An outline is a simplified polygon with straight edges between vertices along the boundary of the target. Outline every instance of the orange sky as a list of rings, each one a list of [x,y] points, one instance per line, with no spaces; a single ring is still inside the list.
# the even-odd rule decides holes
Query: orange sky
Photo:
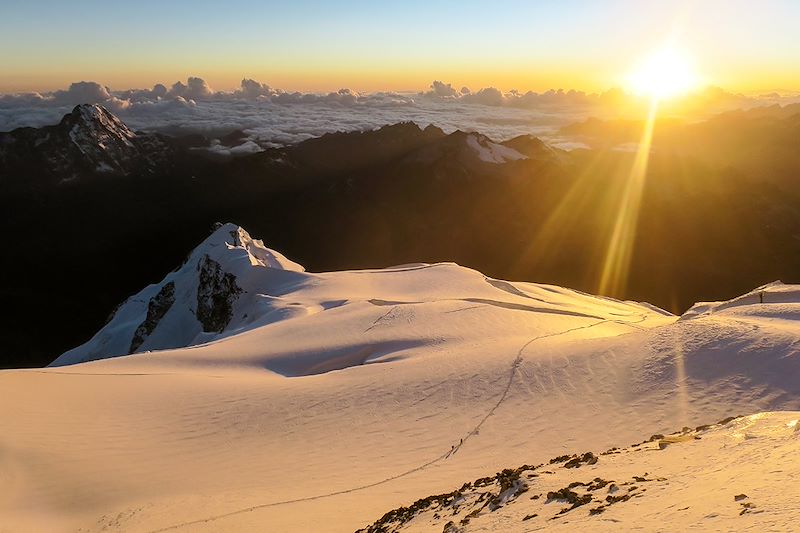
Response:
[[[565,87],[597,92],[623,83],[632,66],[669,41],[687,51],[704,82],[743,92],[800,89],[800,39],[796,38],[795,22],[800,19],[800,3],[786,0],[766,0],[758,3],[741,0],[709,0],[702,2],[611,0],[604,2],[566,0],[556,3],[509,1],[497,6],[471,0],[458,3],[410,0],[402,5],[350,0],[335,3],[308,0],[294,3],[247,0],[228,6],[206,0],[165,2],[141,0],[134,11],[123,5],[91,0],[69,2],[49,0],[3,8],[0,18],[0,49],[13,52],[0,54],[0,92],[43,91],[66,87],[71,81],[94,80],[116,89],[168,84],[191,75],[205,78],[216,90],[232,89],[246,76],[286,90],[325,91],[346,87],[361,91],[425,89],[435,79],[474,89],[490,86],[525,91]]]

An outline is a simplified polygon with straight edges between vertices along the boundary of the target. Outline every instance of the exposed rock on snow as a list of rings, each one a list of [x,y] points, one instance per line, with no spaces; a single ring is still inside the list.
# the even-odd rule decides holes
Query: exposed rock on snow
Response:
[[[166,283],[150,301],[148,305],[147,315],[145,319],[139,326],[134,333],[130,348],[129,353],[134,353],[144,341],[152,332],[169,309],[174,304],[175,298],[175,285],[174,280]]]
[[[197,291],[197,306],[196,315],[203,327],[203,331],[221,333],[231,320],[233,312],[233,304],[243,290],[236,283],[236,278],[229,272],[223,272],[220,264],[206,255],[198,265],[199,279]]]
[[[506,469],[493,476],[466,483],[453,492],[421,499],[410,505],[390,511],[359,533],[398,533],[404,531],[449,531],[463,533],[474,531],[528,531],[541,529],[560,531],[618,531],[634,528],[657,531],[665,524],[676,530],[691,528],[720,531],[760,530],[768,525],[791,524],[793,510],[788,503],[798,491],[787,489],[800,467],[791,459],[800,449],[796,431],[798,413],[764,413],[724,420],[717,424],[682,430],[666,437],[683,444],[678,448],[662,448],[653,439],[627,448],[608,450],[589,472],[570,472],[568,464],[553,467],[546,464]],[[736,490],[743,487],[755,490],[758,494],[752,498]],[[762,469],[769,469],[778,474],[762,480]],[[554,458],[549,465],[560,463],[560,458]],[[749,512],[761,516],[744,518]]]

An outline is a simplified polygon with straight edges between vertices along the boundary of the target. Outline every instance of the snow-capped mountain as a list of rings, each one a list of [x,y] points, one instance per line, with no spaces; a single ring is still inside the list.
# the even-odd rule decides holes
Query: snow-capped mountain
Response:
[[[225,223],[200,244],[177,270],[126,301],[92,340],[60,357],[54,368],[0,372],[4,401],[0,403],[0,471],[11,484],[0,504],[0,514],[10,530],[197,530],[352,531],[422,498],[442,512],[412,512],[399,526],[441,531],[451,519],[456,527],[524,530],[530,524],[629,529],[639,524],[638,502],[652,519],[665,513],[722,529],[739,529],[739,512],[745,527],[790,529],[785,500],[772,492],[796,471],[781,465],[798,451],[793,413],[755,416],[713,429],[701,426],[736,415],[800,410],[800,302],[797,287],[779,284],[761,287],[752,295],[677,317],[650,305],[593,296],[553,285],[503,281],[453,263],[415,263],[380,269],[311,273],[249,236],[241,227]],[[679,485],[697,478],[714,496],[701,504],[683,499],[686,494],[660,478]],[[449,498],[424,498],[430,494],[450,495],[459,488],[465,506],[453,507]],[[600,454],[658,434],[634,451]],[[561,513],[573,500],[592,504]],[[596,478],[617,483],[619,492],[598,484]],[[508,468],[524,477],[491,476]],[[549,464],[549,459],[566,455],[566,462]]]
[[[87,343],[63,354],[51,365],[56,366],[140,352],[190,346],[211,341],[289,317],[300,309],[286,303],[278,296],[308,281],[303,267],[287,259],[278,252],[265,248],[261,241],[252,239],[245,230],[232,224],[223,224],[192,252],[181,267],[167,275],[160,283],[147,287],[121,304],[104,328]]]
[[[629,176],[630,154],[614,151],[599,153],[557,151],[530,135],[499,143],[478,133],[446,132],[434,126],[399,123],[371,131],[329,134],[292,145],[234,157],[209,157],[209,140],[200,134],[182,139],[131,131],[99,108],[82,106],[56,126],[0,134],[0,205],[8,234],[25,235],[28,248],[46,250],[60,259],[44,261],[36,254],[19,254],[14,246],[0,251],[8,282],[3,293],[18,309],[4,324],[8,348],[0,366],[39,366],[93,335],[119,302],[174,268],[216,220],[236,220],[312,270],[333,270],[391,265],[414,261],[455,261],[499,278],[537,280],[594,292],[619,203],[620,185]],[[685,158],[673,165],[657,154],[649,164],[654,178],[646,180],[625,298],[649,301],[679,313],[697,301],[728,298],[774,279],[791,279],[800,268],[798,189],[787,179],[785,188],[767,187],[721,171],[712,175]],[[38,302],[48,298],[53,316],[71,316],[42,335],[29,316],[40,313]],[[219,138],[220,143],[240,146],[248,136],[236,132]],[[110,179],[97,168],[122,168],[131,174]]]
[[[13,178],[17,172],[40,172],[59,182],[69,181],[82,176],[105,175],[125,176],[138,172],[152,171],[156,166],[165,162],[169,155],[169,147],[164,138],[150,134],[135,133],[120,120],[102,106],[94,104],[83,104],[77,106],[56,125],[40,128],[20,128],[10,132],[0,134],[0,174]]]
[[[138,154],[134,141],[137,135],[126,126],[123,122],[99,105],[82,105],[76,107],[71,114],[65,116],[60,125],[63,129],[68,129],[68,135],[73,145],[99,173],[114,172],[124,173],[125,169]]]
[[[278,322],[315,313],[331,308],[364,303],[379,307],[391,306],[398,296],[386,283],[393,278],[403,280],[415,271],[435,271],[434,279],[441,277],[442,286],[409,287],[403,294],[406,300],[409,290],[417,294],[414,303],[447,296],[454,301],[524,309],[544,313],[618,322],[628,315],[637,320],[665,316],[670,314],[650,306],[602,299],[567,290],[529,285],[535,294],[544,291],[550,296],[546,301],[506,282],[487,278],[474,271],[452,264],[406,266],[381,270],[320,274],[306,273],[303,267],[254,239],[242,228],[231,223],[221,225],[190,254],[184,263],[160,282],[147,287],[121,304],[105,326],[88,342],[61,355],[50,366],[60,366],[116,356],[203,344]],[[475,280],[475,290],[467,294],[447,289],[451,277]],[[365,283],[369,288],[360,299],[350,290]]]
[[[422,162],[429,165],[453,165],[463,168],[471,168],[503,174],[498,165],[528,160],[539,162],[543,161],[556,162],[559,158],[560,151],[549,146],[533,136],[520,136],[504,142],[496,142],[481,133],[457,131],[447,135],[442,134],[440,139],[425,146],[408,156],[408,160],[414,162]],[[489,167],[482,167],[488,163]]]

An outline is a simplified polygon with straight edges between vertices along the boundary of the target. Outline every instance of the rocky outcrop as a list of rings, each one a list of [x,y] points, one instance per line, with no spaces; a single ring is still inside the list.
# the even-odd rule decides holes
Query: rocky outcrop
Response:
[[[237,285],[235,275],[223,271],[220,264],[205,255],[198,265],[199,281],[197,292],[197,302],[196,317],[201,324],[204,332],[222,332],[230,321],[233,315],[233,304],[242,292],[241,288]]]
[[[129,353],[135,353],[146,339],[150,335],[167,312],[171,308],[175,301],[175,284],[173,280],[164,285],[158,293],[149,301],[146,319],[135,330],[130,346]]]
[[[645,471],[642,475],[629,475],[627,463],[622,469],[608,456],[621,454],[634,459],[643,451],[657,452],[664,449],[659,443],[671,438],[675,444],[700,440],[699,434],[719,430],[738,417],[730,417],[716,424],[683,429],[669,435],[656,435],[645,441],[622,449],[614,448],[600,454],[607,458],[605,463],[600,463],[597,455],[591,452],[553,457],[547,462],[535,466],[527,464],[514,469],[506,469],[492,476],[465,483],[455,491],[419,499],[408,507],[400,507],[384,514],[379,520],[355,533],[397,533],[414,529],[420,524],[428,524],[431,531],[437,531],[439,524],[444,523],[443,531],[452,533],[476,530],[500,530],[507,531],[548,529],[549,522],[563,520],[566,515],[573,518],[595,517],[604,513],[612,507],[636,499],[649,497],[648,487],[655,492],[665,490],[671,482],[666,478]],[[739,515],[761,512],[743,492],[733,496]],[[615,478],[595,476],[587,480],[586,470],[574,470],[582,466],[594,473],[614,474]],[[530,523],[529,527],[509,528],[513,520]],[[532,491],[537,492],[529,497],[521,496]],[[575,478],[583,473],[582,479]]]

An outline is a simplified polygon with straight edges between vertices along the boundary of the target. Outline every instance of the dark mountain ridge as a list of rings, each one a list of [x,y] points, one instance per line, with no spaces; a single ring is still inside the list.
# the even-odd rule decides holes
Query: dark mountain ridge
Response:
[[[99,105],[78,105],[56,125],[39,128],[19,128],[9,132],[0,132],[0,179],[17,181],[26,180],[26,185],[66,182],[91,175],[116,176],[155,173],[159,167],[165,167],[172,156],[168,138],[160,135],[134,132],[115,116]]]
[[[609,239],[633,161],[633,154],[608,150],[563,152],[527,135],[498,144],[482,135],[400,123],[372,131],[330,134],[293,145],[235,157],[217,158],[204,149],[209,140],[197,136],[178,138],[132,131],[112,115],[98,106],[79,106],[57,126],[0,133],[0,220],[7,239],[0,256],[5,274],[0,296],[12,310],[0,325],[5,344],[0,366],[31,366],[45,364],[58,354],[86,340],[122,300],[181,263],[193,244],[203,239],[217,220],[233,221],[312,271],[384,266],[421,261],[455,261],[495,277],[553,283],[596,293]],[[775,176],[766,184],[741,168],[712,166],[687,153],[655,152],[651,158],[626,289],[618,297],[648,301],[677,312],[697,301],[729,297],[776,278],[792,282],[800,268],[800,214],[795,175]],[[242,142],[242,135],[233,135],[226,142]]]

